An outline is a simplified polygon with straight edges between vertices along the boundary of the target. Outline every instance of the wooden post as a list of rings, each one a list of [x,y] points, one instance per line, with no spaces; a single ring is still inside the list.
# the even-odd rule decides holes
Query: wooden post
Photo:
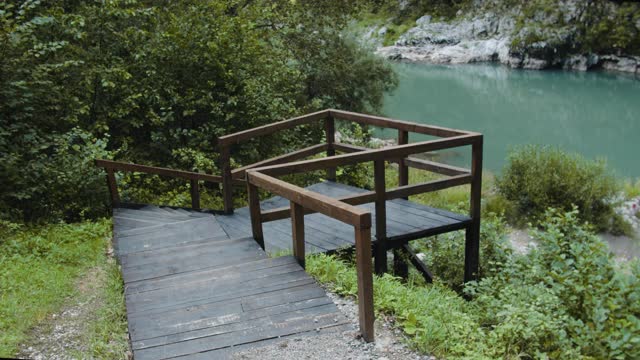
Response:
[[[408,185],[409,179],[408,167],[405,162],[403,157],[398,161],[399,169],[398,186],[403,186]],[[408,131],[398,130],[398,136],[397,145],[404,145],[408,143]]]
[[[252,230],[252,234],[254,239],[260,246],[264,251],[265,247],[263,231],[261,215],[260,202],[258,188],[254,185],[247,181],[247,189],[249,206],[251,223]]]
[[[107,177],[107,181],[110,194],[112,203],[112,207],[118,207],[120,204],[120,199],[117,187],[116,179],[115,177],[114,170],[110,168],[106,168]]]
[[[192,208],[196,210],[200,210],[200,197],[199,184],[197,180],[193,179],[191,180],[190,181],[190,189],[192,205]]]
[[[292,231],[293,247],[293,254],[294,256],[302,267],[305,268],[305,243],[304,220],[304,208],[300,205],[292,201],[290,202],[291,214]]]
[[[223,193],[224,213],[227,214],[233,214],[233,197],[232,178],[230,162],[230,148],[227,146],[222,146],[220,149],[220,166],[222,174],[222,189]]]
[[[371,265],[371,227],[360,228],[355,225],[355,240],[358,287],[359,326],[363,338],[366,342],[370,342],[374,341],[374,322],[375,318],[373,300],[373,279]]]
[[[374,186],[376,198],[375,203],[376,227],[376,235],[375,272],[378,274],[384,274],[387,270],[387,258],[386,254],[387,250],[386,237],[386,193],[384,160],[374,160]]]
[[[325,120],[325,130],[327,143],[329,146],[326,152],[327,157],[331,157],[335,155],[335,150],[333,146],[335,142],[335,121],[332,116],[328,116]],[[336,167],[331,167],[327,169],[327,180],[334,182],[336,181]]]
[[[401,249],[393,249],[394,261],[394,274],[399,277],[406,278],[408,277],[408,265],[404,258],[405,254]],[[409,181],[409,169],[405,162],[405,158],[401,158],[398,162],[398,186],[403,186],[408,185]],[[404,145],[408,143],[408,132],[403,130],[398,130],[398,134],[397,145]],[[402,197],[406,200],[408,200],[408,197]]]
[[[477,280],[479,268],[480,227],[481,205],[482,169],[483,151],[483,138],[481,135],[478,140],[472,144],[472,158],[471,171],[472,177],[470,197],[470,211],[471,223],[467,228],[465,234],[465,261],[464,280],[465,282]]]
[[[406,279],[408,276],[408,264],[404,257],[408,256],[405,251],[404,252],[402,248],[398,248],[393,250],[393,269],[394,275]]]

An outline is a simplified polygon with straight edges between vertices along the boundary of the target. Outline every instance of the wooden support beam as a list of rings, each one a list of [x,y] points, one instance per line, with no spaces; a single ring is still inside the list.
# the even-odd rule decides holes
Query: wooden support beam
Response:
[[[350,153],[363,151],[372,150],[369,148],[365,147],[356,145],[341,143],[335,143],[334,142],[333,147],[336,151],[339,151],[345,153]]]
[[[404,160],[405,164],[409,167],[428,171],[444,175],[451,176],[467,174],[471,173],[469,169],[454,166],[417,158],[413,157],[409,157]]]
[[[373,202],[375,201],[375,192],[371,191],[367,191],[369,192],[360,193],[343,197],[336,198],[336,200],[352,205],[358,205]],[[282,207],[270,210],[262,212],[262,221],[267,222],[274,221],[282,219],[289,218],[290,214],[289,207]],[[305,209],[305,214],[312,214],[316,212],[310,209]]]
[[[471,225],[466,229],[465,238],[465,261],[464,282],[478,280],[479,262],[480,234],[481,200],[482,174],[483,148],[482,136],[479,140],[472,145],[472,160],[471,171],[473,179],[471,185],[470,195],[471,199],[470,204],[470,209]]]
[[[232,177],[230,161],[230,148],[227,146],[221,145],[220,150],[220,168],[222,172],[222,188],[223,198],[224,214],[232,214],[234,210],[233,207],[233,198]]]
[[[388,191],[385,198],[388,200],[400,198],[406,198],[409,196],[429,192],[435,191],[471,183],[472,179],[472,175],[459,175],[448,178],[440,179],[412,185],[408,185],[395,188]]]
[[[376,199],[375,204],[376,226],[376,247],[375,260],[375,272],[381,275],[387,271],[387,248],[386,239],[387,235],[386,226],[386,209],[385,176],[385,165],[384,160],[376,160],[374,163],[374,184]]]
[[[112,205],[112,207],[116,207],[120,205],[120,199],[117,187],[117,184],[115,176],[113,169],[109,168],[106,168],[107,178],[107,182],[110,194]]]
[[[290,201],[291,214],[293,249],[293,255],[294,255],[301,267],[305,268],[305,240],[304,217],[304,210],[302,206],[295,203],[296,202]]]
[[[354,227],[355,233],[356,263],[358,286],[359,327],[363,338],[366,342],[370,342],[374,341],[374,325],[375,317],[373,299],[373,281],[371,259],[371,231],[370,227],[362,228]]]
[[[326,153],[327,157],[331,157],[335,155],[335,150],[333,146],[335,142],[335,121],[332,116],[328,116],[325,120],[325,124],[326,142],[328,146]],[[336,167],[328,167],[327,170],[327,180],[336,182]]]
[[[465,229],[471,224],[471,220],[462,220],[458,222],[433,228],[426,229],[394,236],[388,237],[387,242],[387,249],[395,249],[400,248],[409,241],[453,231]]]
[[[258,188],[254,185],[250,183],[247,183],[247,187],[248,199],[250,215],[252,231],[253,238],[260,246],[265,251],[265,246],[262,223],[260,205],[260,201],[259,197]]]
[[[398,186],[400,187],[408,185],[409,179],[409,173],[407,165],[404,158],[400,158],[398,161]],[[408,132],[403,130],[398,130],[398,134],[397,145],[404,145],[408,143]],[[404,199],[408,199],[408,197],[404,197]]]
[[[405,260],[405,256],[404,252],[400,249],[393,249],[393,271],[395,276],[405,279],[408,277],[408,265]]]
[[[329,147],[327,144],[317,144],[295,151],[275,157],[258,162],[232,170],[232,177],[235,179],[244,179],[247,170],[254,168],[284,163],[305,158],[319,153],[323,151],[328,151]]]
[[[429,283],[433,283],[433,276],[427,267],[419,258],[413,249],[406,243],[402,248],[409,258],[411,262],[415,267],[422,275],[425,280]]]
[[[199,184],[197,180],[190,180],[190,192],[191,196],[192,208],[196,210],[200,210],[200,197]]]

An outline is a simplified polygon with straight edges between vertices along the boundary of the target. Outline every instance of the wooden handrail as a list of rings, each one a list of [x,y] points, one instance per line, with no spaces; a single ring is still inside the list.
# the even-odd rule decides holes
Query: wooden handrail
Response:
[[[405,165],[409,167],[428,171],[444,175],[452,176],[456,175],[469,174],[472,172],[468,169],[454,166],[413,157],[407,157],[403,160]],[[346,153],[351,153],[372,150],[372,149],[356,145],[341,143],[335,143],[333,146],[335,150]],[[395,162],[401,162],[397,159],[388,159],[388,161]],[[403,145],[407,142],[399,143],[399,145]]]
[[[249,183],[283,197],[303,206],[303,207],[326,215],[351,225],[361,227],[371,227],[371,217],[369,212],[365,210],[345,203],[330,197],[296,186],[284,181],[250,169],[247,173],[247,180]]]
[[[450,137],[462,135],[477,135],[477,133],[466,131],[442,127],[422,124],[404,121],[382,117],[333,109],[329,109],[329,114],[335,118],[352,121],[357,123],[375,126],[385,128],[390,128],[394,129],[440,137]]]
[[[481,140],[483,135],[470,134],[409,144],[380,149],[375,149],[347,154],[337,155],[333,157],[300,161],[291,163],[268,166],[254,169],[262,173],[277,176],[319,170],[331,167],[349,165],[365,162],[379,160],[386,160],[402,158],[412,154],[427,152],[462,146],[471,145]]]
[[[190,192],[192,203],[192,208],[196,209],[200,209],[200,190],[198,181],[203,181],[217,183],[222,183],[222,177],[220,176],[187,171],[129,163],[102,159],[95,159],[95,166],[104,168],[107,173],[107,181],[113,206],[118,206],[120,203],[120,198],[117,187],[116,179],[114,173],[115,171],[138,172],[163,176],[185,179],[190,181]],[[241,180],[234,180],[233,185],[238,185],[242,186],[246,183]]]
[[[324,143],[320,144],[314,145],[295,151],[282,155],[268,159],[238,168],[231,171],[233,178],[244,179],[246,171],[253,168],[284,163],[288,161],[301,159],[310,156],[315,155],[323,151],[328,151],[329,145]]]
[[[324,110],[277,122],[246,130],[223,136],[218,138],[218,147],[224,147],[242,142],[242,141],[274,133],[281,130],[290,129],[298,126],[315,122],[315,121],[323,119],[329,115],[329,110]]]
[[[258,243],[264,245],[261,214],[257,188],[259,187],[281,196],[289,200],[292,223],[292,236],[294,256],[303,268],[305,261],[305,244],[304,217],[305,209],[316,211],[353,226],[355,235],[356,264],[358,284],[359,326],[364,340],[370,342],[374,340],[374,325],[373,280],[371,258],[371,213],[367,211],[334,199],[288,183],[253,170],[247,170],[247,182],[251,216],[252,232]]]
[[[391,200],[401,198],[405,198],[412,195],[424,193],[467,184],[471,183],[472,177],[469,173],[448,178],[434,180],[422,183],[410,185],[405,185],[387,190],[385,194],[385,200]],[[334,199],[351,205],[358,205],[375,202],[375,191],[364,192],[336,198]],[[289,218],[289,207],[282,207],[264,211],[261,215],[263,223]],[[316,212],[309,209],[305,209],[305,214],[312,214]]]
[[[202,173],[179,170],[161,167],[157,167],[123,162],[108,160],[98,159],[94,161],[96,166],[117,171],[138,172],[177,178],[181,178],[189,180],[204,181],[216,183],[222,183],[222,177],[218,175],[213,175]],[[245,185],[244,181],[235,181],[233,185],[241,186]]]
[[[336,151],[352,152],[366,149],[344,144],[335,144],[335,119],[339,119],[351,121],[361,124],[395,129],[399,130],[399,145],[408,143],[408,133],[412,132],[434,136],[452,138],[467,135],[479,135],[478,133],[403,121],[394,119],[333,109],[328,109],[308,114],[219,137],[218,144],[220,151],[220,167],[222,171],[223,196],[224,208],[225,213],[233,213],[232,189],[233,179],[239,179],[243,177],[247,169],[276,164],[295,159],[298,154],[294,153],[281,156],[242,167],[242,168],[231,171],[230,146],[254,138],[275,133],[280,130],[288,129],[322,120],[326,121],[324,125],[326,135],[326,152],[328,157],[333,157]],[[401,176],[406,175],[406,166],[419,166],[423,168],[427,166],[433,171],[438,173],[455,175],[460,173],[446,167],[439,167],[436,163],[429,165],[422,164],[418,161],[411,161],[402,164],[402,157],[395,160],[401,164],[400,172]],[[335,181],[336,177],[335,166],[326,167],[328,181]]]

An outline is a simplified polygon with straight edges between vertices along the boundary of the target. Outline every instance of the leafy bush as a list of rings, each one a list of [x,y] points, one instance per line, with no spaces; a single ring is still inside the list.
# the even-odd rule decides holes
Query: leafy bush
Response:
[[[455,290],[462,290],[464,275],[465,237],[463,231],[442,234],[414,242],[414,246],[421,252],[425,254],[425,261],[429,268],[437,279]],[[479,276],[482,277],[490,275],[499,270],[509,257],[512,251],[506,237],[506,225],[502,217],[491,213],[484,216],[481,223],[480,250],[480,263]]]
[[[107,206],[107,189],[103,172],[94,166],[94,158],[111,158],[111,152],[107,151],[108,136],[101,139],[96,138],[89,133],[78,128],[74,128],[65,134],[38,139],[33,139],[31,150],[24,153],[5,153],[0,156],[0,180],[4,185],[0,197],[0,212],[9,218],[27,221],[39,219],[55,220],[78,220],[84,218],[94,218],[106,214]]]
[[[466,289],[475,299],[473,303],[475,310],[480,316],[482,325],[491,329],[493,356],[500,357],[523,356],[541,358],[638,358],[640,354],[640,293],[639,263],[635,263],[628,273],[617,268],[606,244],[590,231],[590,227],[580,224],[578,210],[565,213],[550,209],[545,215],[541,230],[533,230],[532,235],[540,244],[527,255],[511,257],[501,270]]]
[[[514,204],[516,220],[521,223],[527,221],[538,222],[549,207],[570,211],[575,204],[580,211],[580,218],[593,224],[599,232],[611,228],[611,220],[614,215],[614,205],[612,201],[619,192],[620,187],[615,178],[609,174],[604,161],[591,161],[579,155],[566,153],[556,148],[536,146],[524,146],[510,153],[507,164],[496,182],[499,193]]]
[[[640,262],[631,262],[628,269],[618,268],[604,243],[591,232],[591,227],[580,223],[576,209],[565,214],[551,209],[545,214],[541,228],[531,234],[540,244],[528,254],[500,256],[484,254],[498,261],[487,262],[488,270],[482,280],[466,285],[465,292],[473,298],[468,303],[438,282],[432,285],[418,286],[411,282],[405,283],[389,275],[374,276],[374,304],[377,311],[393,315],[398,326],[403,329],[411,345],[424,352],[444,358],[457,359],[514,359],[518,358],[555,359],[634,359],[640,357]],[[316,255],[307,257],[307,271],[338,294],[353,296],[357,295],[357,278],[354,266],[327,255]],[[432,248],[439,260],[458,255],[448,248]],[[462,264],[451,264],[452,268]]]
[[[0,211],[4,218],[28,220],[47,219],[73,220],[101,215],[105,207],[95,205],[107,192],[102,178],[98,187],[86,164],[93,158],[107,156],[106,151],[117,154],[119,158],[149,165],[204,170],[216,170],[209,160],[216,160],[218,136],[328,107],[374,112],[381,110],[384,93],[395,86],[395,77],[389,65],[360,46],[341,31],[359,6],[349,1],[204,1],[152,2],[136,0],[55,2],[35,0],[0,2],[0,173]],[[321,139],[321,126],[309,127],[285,135],[267,138],[233,149],[234,161],[245,164],[293,149],[302,143]],[[81,190],[73,195],[73,186]],[[173,187],[168,191],[183,192]]]

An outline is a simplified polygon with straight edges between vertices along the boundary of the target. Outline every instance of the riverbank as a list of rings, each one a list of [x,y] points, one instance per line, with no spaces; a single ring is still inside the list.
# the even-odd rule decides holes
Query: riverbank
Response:
[[[393,24],[398,20],[392,17],[375,21],[366,25],[360,37],[363,43],[373,46],[379,55],[394,60],[443,64],[455,64],[485,62],[496,62],[515,68],[543,70],[551,68],[582,71],[600,69],[630,73],[640,77],[640,59],[633,44],[640,42],[637,38],[640,31],[640,15],[634,13],[637,5],[627,5],[630,9],[608,2],[597,15],[590,14],[585,0],[557,1],[552,7],[541,8],[538,0],[507,8],[504,1],[478,1],[468,8],[458,10],[455,17],[449,19],[428,14],[422,15],[414,21],[407,21],[399,28]],[[597,47],[590,44],[593,36],[610,36],[611,40],[603,37]],[[623,43],[617,32],[633,37]],[[621,21],[618,16],[627,22],[621,29],[615,28]],[[604,35],[600,34],[603,27],[606,31]]]

